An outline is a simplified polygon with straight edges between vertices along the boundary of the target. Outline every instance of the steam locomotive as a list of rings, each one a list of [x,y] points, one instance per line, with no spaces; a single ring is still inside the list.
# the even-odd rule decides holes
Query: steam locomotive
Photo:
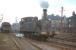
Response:
[[[3,22],[1,26],[1,32],[6,33],[12,32],[11,31],[11,27],[10,23],[6,22]]]
[[[51,25],[50,23],[52,23],[48,20],[49,21],[38,20],[38,18],[36,17],[25,17],[21,19],[20,24],[20,32],[23,33],[24,33],[25,37],[27,37],[39,40],[46,40],[49,36],[53,36],[53,35],[50,31],[51,26],[50,28]],[[42,27],[43,27],[43,28],[42,29]]]

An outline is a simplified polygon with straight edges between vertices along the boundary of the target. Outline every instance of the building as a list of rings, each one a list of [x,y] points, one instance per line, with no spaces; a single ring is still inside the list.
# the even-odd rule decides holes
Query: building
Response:
[[[61,17],[58,15],[54,16],[54,14],[50,15],[48,15],[48,19],[52,20],[51,21],[51,30],[57,31],[61,31],[59,30],[63,29],[64,32],[64,28],[65,28],[67,24],[67,20],[66,16]],[[61,24],[61,20],[62,18],[62,22]],[[63,28],[61,28],[61,27],[62,27]]]
[[[11,27],[12,27],[12,32],[20,32],[20,24],[18,23],[13,23]]]
[[[68,26],[69,32],[76,32],[76,16],[75,12],[73,12],[71,17],[68,18]]]

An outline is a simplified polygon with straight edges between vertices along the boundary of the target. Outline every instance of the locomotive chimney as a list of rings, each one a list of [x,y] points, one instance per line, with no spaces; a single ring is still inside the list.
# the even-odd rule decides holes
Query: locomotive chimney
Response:
[[[42,19],[45,20],[47,20],[47,9],[43,9],[43,15]]]

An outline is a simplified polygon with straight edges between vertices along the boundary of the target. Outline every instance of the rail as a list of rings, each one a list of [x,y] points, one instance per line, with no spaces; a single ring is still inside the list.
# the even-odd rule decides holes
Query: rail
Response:
[[[27,44],[25,46],[26,40],[28,42],[30,41],[28,41],[23,38],[18,38],[14,36],[10,36],[11,39],[15,44],[19,50],[25,50],[26,48],[25,47]],[[35,45],[31,43],[29,43],[28,45],[36,49],[37,50],[42,50],[42,49]],[[28,48],[29,48],[29,47],[28,46]]]

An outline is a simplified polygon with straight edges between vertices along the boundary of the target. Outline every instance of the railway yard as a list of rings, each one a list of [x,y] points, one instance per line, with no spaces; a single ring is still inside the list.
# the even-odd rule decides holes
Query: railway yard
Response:
[[[57,39],[51,39],[47,41],[46,42],[33,40],[28,38],[23,38],[25,37],[21,38],[17,37],[16,36],[7,34],[8,35],[4,34],[3,35],[2,33],[0,37],[0,50],[76,50],[76,46],[75,43],[63,41],[61,40],[58,41],[60,42],[59,44]],[[2,36],[3,36],[5,37],[1,37]],[[2,38],[4,39],[1,39]],[[2,41],[1,42],[1,40],[2,40]],[[65,43],[64,44],[64,42],[65,42]]]
[[[43,11],[42,15],[40,16],[40,14],[36,14],[37,13],[41,12],[41,11],[38,11],[38,12],[34,11],[37,12],[35,13],[35,17],[33,12],[33,8],[32,9],[29,8],[34,7],[34,6],[28,7],[29,9],[27,10],[27,8],[24,8],[25,7],[28,5],[28,4],[21,3],[22,1],[20,1],[21,2],[17,1],[18,2],[20,3],[20,5],[18,4],[16,5],[15,7],[20,7],[21,10],[18,9],[19,10],[18,13],[21,12],[20,14],[16,14],[16,13],[11,13],[12,11],[11,10],[14,10],[13,12],[15,12],[15,9],[11,9],[10,6],[7,6],[5,5],[5,7],[3,6],[4,7],[4,9],[6,8],[9,7],[8,10],[7,10],[8,12],[6,12],[6,14],[4,15],[4,13],[5,11],[3,10],[4,12],[1,12],[1,19],[0,19],[1,25],[0,25],[0,50],[76,50],[76,22],[75,21],[76,21],[76,14],[75,11],[73,10],[73,12],[72,12],[72,10],[70,11],[70,9],[69,10],[68,9],[66,10],[67,13],[64,13],[64,11],[65,10],[63,6],[65,6],[66,9],[68,7],[69,4],[67,6],[65,6],[66,5],[63,1],[60,1],[59,3],[57,2],[57,4],[61,4],[61,5],[58,6],[58,5],[55,5],[53,6],[53,4],[50,5],[53,6],[53,8],[51,7],[53,11],[54,9],[55,8],[56,11],[58,9],[58,11],[52,12],[49,8],[50,11],[49,11],[49,14],[47,12],[48,12],[49,3],[52,3],[52,2],[50,2],[48,3],[48,0],[46,0],[44,1],[44,0],[40,0],[40,1],[35,2],[35,3],[37,3],[36,5],[38,5],[39,4],[41,7]],[[28,14],[28,12],[31,12],[31,10],[32,10],[32,12],[31,15],[33,15],[33,16],[28,16],[28,15],[30,15],[30,13]],[[21,9],[21,8],[24,8],[25,9],[25,12],[22,12],[23,11],[23,9]],[[8,17],[14,17],[15,16],[16,18],[14,19],[14,18],[8,18]],[[14,19],[14,20],[10,20],[10,21],[8,21],[9,19]],[[9,2],[8,5],[11,5],[10,2],[8,1]],[[75,7],[70,4],[71,6],[69,8],[72,6],[72,7]],[[66,2],[66,3],[71,3],[71,2]],[[60,6],[62,5],[61,9],[60,9]],[[22,6],[20,7],[21,4],[23,4]],[[26,12],[26,10],[28,11],[27,13],[25,13]],[[71,14],[71,17],[70,14],[71,12],[73,13]],[[34,3],[34,2],[30,2],[30,3]],[[12,6],[16,4],[12,4]],[[26,5],[26,6],[23,6],[23,5]],[[53,14],[50,14],[50,12]],[[6,18],[3,17],[6,16]],[[66,15],[68,14],[69,16]],[[6,19],[7,21],[4,20]],[[19,5],[19,6],[17,6],[17,5]],[[14,8],[13,6],[12,8]],[[9,9],[10,11],[8,11]],[[8,12],[10,12],[10,13],[8,13]],[[9,14],[7,15],[7,13]],[[22,14],[21,16],[20,14]],[[11,16],[12,14],[13,16]],[[29,1],[28,1],[29,4]],[[69,14],[68,14],[69,11]],[[7,16],[10,15],[10,16]],[[41,19],[38,19],[41,18]],[[15,3],[17,3],[15,2]],[[37,8],[39,8],[37,7]],[[61,11],[59,12],[59,11]],[[54,14],[54,13],[56,13]],[[26,14],[24,15],[24,14]],[[12,22],[12,21],[14,21]],[[13,23],[13,22],[15,22]],[[37,3],[38,2],[38,3]],[[53,2],[54,3],[54,2]],[[7,4],[7,3],[6,4]],[[61,3],[62,3],[62,4]],[[2,4],[3,5],[3,4]],[[33,4],[32,4],[33,5]],[[35,5],[35,4],[34,4]],[[23,7],[22,6],[23,6]],[[55,6],[55,7],[54,7]],[[56,7],[57,7],[57,8]],[[59,7],[59,8],[58,8]],[[30,9],[30,10],[29,9]],[[37,9],[38,10],[38,9]],[[41,10],[41,9],[40,9]],[[1,10],[2,11],[2,10]],[[60,13],[61,12],[61,13]],[[10,13],[11,13],[11,14]],[[32,13],[33,13],[33,14]],[[27,16],[26,15],[27,15]],[[42,16],[42,17],[41,17]],[[8,21],[8,22],[7,21]]]

